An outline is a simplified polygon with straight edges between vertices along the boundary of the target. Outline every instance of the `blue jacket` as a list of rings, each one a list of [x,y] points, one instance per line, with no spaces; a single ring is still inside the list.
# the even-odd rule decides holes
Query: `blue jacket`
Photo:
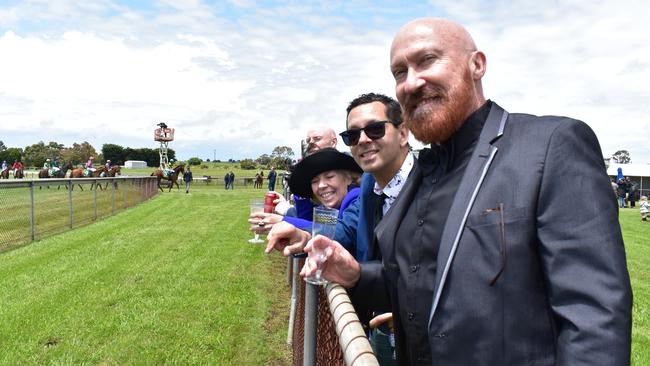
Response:
[[[379,197],[373,192],[375,181],[374,177],[370,174],[364,173],[361,178],[360,194],[358,199],[346,209],[336,228],[335,240],[343,246],[360,262],[376,259],[377,251],[373,248],[375,223],[374,222],[374,211]]]
[[[360,188],[351,188],[348,192],[344,198],[339,209],[339,222],[340,222],[344,213],[348,208],[356,202],[360,192]],[[312,221],[297,217],[284,216],[283,220],[289,223],[302,230],[311,232],[312,226]],[[339,225],[337,225],[337,232],[339,229]]]

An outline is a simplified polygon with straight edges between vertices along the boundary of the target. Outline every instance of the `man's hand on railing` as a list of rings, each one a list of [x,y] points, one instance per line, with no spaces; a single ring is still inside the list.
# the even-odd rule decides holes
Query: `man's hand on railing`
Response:
[[[299,229],[287,222],[281,221],[273,226],[267,237],[268,242],[265,251],[268,255],[274,248],[277,250],[282,252],[284,256],[288,256],[292,254],[302,253],[305,245],[312,236],[308,233]]]
[[[304,249],[309,255],[300,273],[301,277],[308,277],[314,275],[317,269],[316,257],[310,254],[314,251],[323,251],[325,254],[325,259],[321,266],[322,271],[321,276],[331,282],[335,282],[346,288],[354,287],[360,278],[360,265],[354,258],[347,249],[346,249],[339,243],[319,234],[309,241]]]
[[[277,214],[266,213],[262,212],[258,212],[250,214],[248,222],[252,225],[250,230],[257,234],[265,234],[269,233],[273,226],[279,222],[281,222],[283,217]]]

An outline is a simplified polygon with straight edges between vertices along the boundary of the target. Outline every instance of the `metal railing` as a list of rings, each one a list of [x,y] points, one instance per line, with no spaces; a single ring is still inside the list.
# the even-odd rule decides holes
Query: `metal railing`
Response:
[[[117,177],[113,178],[53,179],[29,180],[12,180],[0,181],[0,206],[4,208],[0,214],[0,252],[58,233],[91,223],[100,218],[105,217],[149,199],[158,193],[155,177]]]
[[[340,285],[331,283],[326,286],[317,286],[308,284],[298,275],[299,269],[304,263],[304,259],[288,257],[290,263],[287,267],[290,272],[292,291],[291,307],[287,343],[293,348],[293,366],[308,366],[321,365],[374,366],[378,364],[367,337],[347,293]]]

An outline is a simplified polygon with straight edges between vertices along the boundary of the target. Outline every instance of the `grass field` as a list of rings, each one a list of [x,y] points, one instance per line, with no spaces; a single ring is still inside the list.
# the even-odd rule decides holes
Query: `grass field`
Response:
[[[639,213],[638,209],[621,209],[619,216],[625,242],[628,266],[632,284],[634,298],[633,317],[633,329],[632,364],[637,366],[650,365],[650,222],[641,222]]]
[[[0,255],[0,364],[149,364],[284,365],[290,363],[290,354],[285,344],[290,292],[284,281],[285,262],[277,255],[263,256],[261,247],[245,243],[252,235],[247,230],[248,199],[261,197],[262,191],[253,189],[228,191],[213,186],[195,185],[190,196],[180,192],[164,193],[153,200],[92,225],[49,238]],[[650,222],[640,222],[638,210],[624,209],[620,213],[634,295],[632,365],[650,365]]]
[[[251,190],[227,191],[197,187],[190,195],[178,192],[166,193],[136,208],[82,228],[39,241],[1,255],[0,280],[0,364],[79,364],[280,365],[289,364],[289,353],[285,344],[289,297],[284,272],[287,263],[279,256],[263,256],[261,247],[245,242],[252,235],[247,229],[248,199],[261,193]]]

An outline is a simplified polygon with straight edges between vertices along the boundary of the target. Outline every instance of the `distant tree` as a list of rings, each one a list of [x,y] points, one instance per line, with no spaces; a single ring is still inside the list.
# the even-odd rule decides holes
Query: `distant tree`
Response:
[[[66,161],[71,161],[75,164],[83,163],[91,156],[95,157],[95,161],[101,161],[100,157],[95,149],[91,144],[85,141],[80,144],[76,143],[73,143],[72,147],[64,148],[61,152],[61,157]]]
[[[241,159],[240,165],[241,169],[248,170],[252,170],[257,168],[257,166],[255,162],[251,159],[243,159],[242,161]]]
[[[193,157],[189,159],[188,158],[187,163],[192,166],[197,166],[202,164],[202,160],[200,158],[196,157]]]
[[[10,147],[8,148],[3,149],[5,150],[0,150],[0,161],[6,161],[11,164],[12,163],[16,160],[22,160],[23,151],[22,148],[18,148]]]
[[[294,155],[293,151],[290,147],[284,146],[278,146],[273,149],[271,156],[271,165],[275,166],[278,169],[284,169],[286,170],[290,168],[290,163]]]
[[[110,160],[114,164],[123,165],[125,160],[124,149],[122,146],[114,144],[104,144],[102,147],[102,154],[105,159]]]
[[[3,151],[7,149],[7,148],[2,140],[0,140],[0,151]]]
[[[611,157],[613,161],[620,164],[624,164],[631,163],[631,158],[629,152],[626,150],[618,150]]]
[[[267,154],[263,154],[255,160],[257,164],[261,165],[262,166],[268,166],[271,162],[272,161],[271,157]]]
[[[207,157],[206,162],[210,162],[212,161],[208,158]]]
[[[43,165],[43,164],[47,158],[55,158],[60,157],[64,146],[55,142],[49,142],[47,146],[42,140],[38,143],[26,147],[23,154],[24,164],[28,166],[34,166],[38,167]]]

